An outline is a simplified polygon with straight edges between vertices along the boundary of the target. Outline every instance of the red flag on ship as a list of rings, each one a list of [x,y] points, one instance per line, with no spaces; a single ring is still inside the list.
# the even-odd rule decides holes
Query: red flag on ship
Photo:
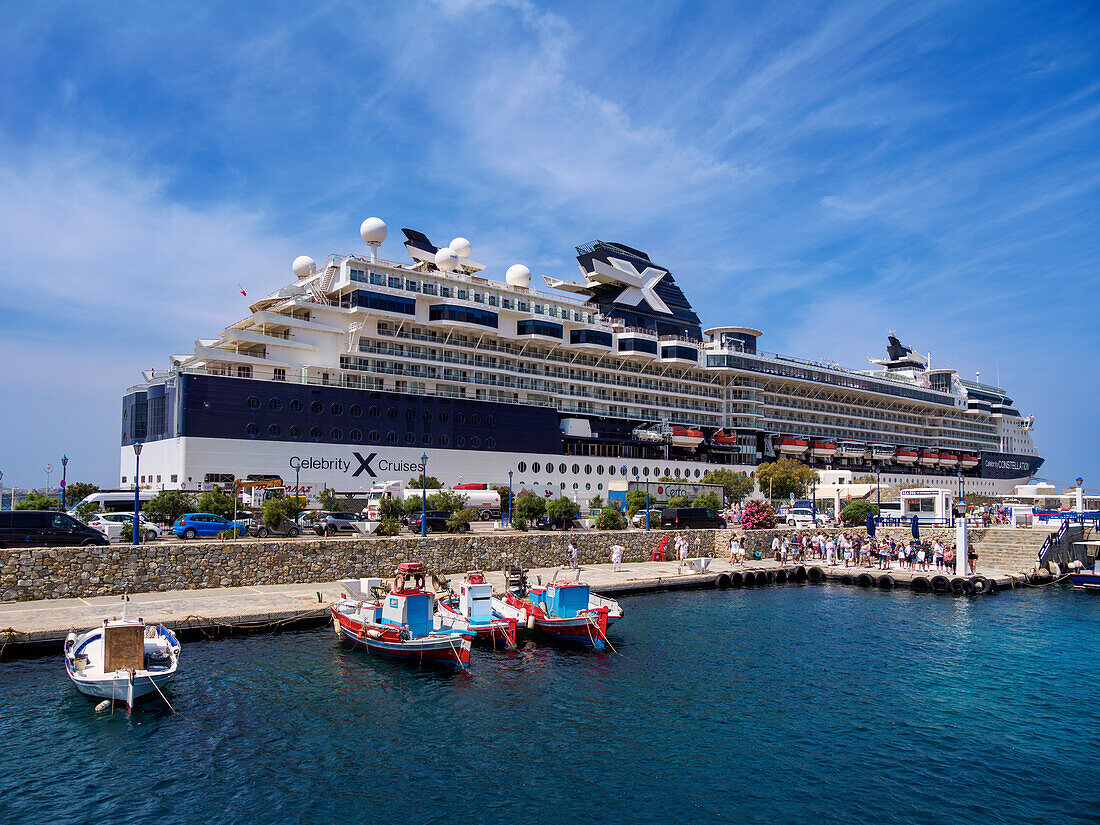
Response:
[[[247,297],[247,294],[243,287],[240,283],[237,283],[238,288],[243,297],[244,296]]]

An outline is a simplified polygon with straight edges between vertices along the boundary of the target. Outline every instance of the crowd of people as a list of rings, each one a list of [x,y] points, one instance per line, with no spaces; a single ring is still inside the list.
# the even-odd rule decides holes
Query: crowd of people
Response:
[[[835,537],[807,531],[799,535],[775,536],[771,544],[771,554],[780,564],[799,563],[820,560],[829,566],[860,567],[890,570],[895,563],[899,569],[917,572],[959,572],[958,548],[954,545],[947,546],[939,540],[924,544],[918,539],[912,539],[907,544],[890,538],[880,539],[844,532]],[[730,563],[743,565],[746,551],[736,534],[730,540]],[[978,554],[973,545],[968,545],[963,573],[968,568],[971,575],[976,574]]]

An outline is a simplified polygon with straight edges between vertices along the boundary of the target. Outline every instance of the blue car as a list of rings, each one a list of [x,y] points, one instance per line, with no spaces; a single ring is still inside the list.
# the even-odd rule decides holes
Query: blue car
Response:
[[[240,520],[235,522],[217,515],[206,513],[190,513],[184,515],[174,523],[172,530],[176,536],[185,539],[191,539],[201,536],[215,536],[222,532],[237,529],[243,534],[247,528],[247,521]]]

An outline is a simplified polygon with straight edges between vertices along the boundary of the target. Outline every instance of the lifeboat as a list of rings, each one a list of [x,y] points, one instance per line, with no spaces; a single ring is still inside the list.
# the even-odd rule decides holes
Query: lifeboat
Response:
[[[978,457],[970,454],[962,454],[959,458],[961,468],[965,470],[972,469],[978,465],[979,461]]]
[[[940,455],[937,449],[930,448],[924,448],[920,450],[919,459],[918,458],[920,464],[927,467],[938,466],[940,461]]]
[[[718,430],[713,433],[710,440],[713,444],[725,446],[736,443],[736,434],[727,434],[722,430]]]
[[[664,443],[665,437],[659,429],[651,429],[643,427],[638,427],[631,432],[634,439],[647,443]]]
[[[955,467],[959,462],[958,455],[948,452],[941,451],[939,458],[939,465],[945,467]]]
[[[680,426],[672,426],[669,441],[672,446],[689,449],[694,449],[702,443],[703,439],[703,435],[702,431]]]
[[[800,456],[805,454],[809,446],[808,440],[800,437],[784,436],[775,440],[774,445],[782,454]]]
[[[861,442],[846,440],[841,440],[836,443],[836,456],[843,459],[854,460],[862,459],[866,457],[868,450],[867,446]],[[891,448],[890,456],[894,455]]]
[[[837,445],[833,442],[823,439],[816,439],[812,441],[811,454],[813,458],[826,461],[832,458],[837,452]]]
[[[895,449],[892,445],[879,443],[869,445],[872,460],[883,462],[890,461],[895,458]]]
[[[901,464],[907,465],[911,465],[916,463],[919,457],[918,453],[915,449],[908,447],[899,447],[896,452],[896,461]]]

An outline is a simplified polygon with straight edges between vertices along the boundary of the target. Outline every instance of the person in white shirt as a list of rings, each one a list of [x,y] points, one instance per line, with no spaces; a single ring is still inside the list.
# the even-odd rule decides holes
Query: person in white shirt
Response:
[[[568,545],[568,550],[570,565],[574,568],[578,568],[578,552],[571,540]]]
[[[730,565],[736,563],[743,566],[745,557],[745,552],[739,540],[736,536],[732,536],[729,543],[730,553]]]
[[[678,535],[677,537],[678,543],[678,568],[681,572],[686,563],[688,552],[689,544],[687,540]]]
[[[617,572],[621,571],[622,557],[624,549],[620,544],[614,544],[611,549],[611,559],[614,566],[614,571]]]

